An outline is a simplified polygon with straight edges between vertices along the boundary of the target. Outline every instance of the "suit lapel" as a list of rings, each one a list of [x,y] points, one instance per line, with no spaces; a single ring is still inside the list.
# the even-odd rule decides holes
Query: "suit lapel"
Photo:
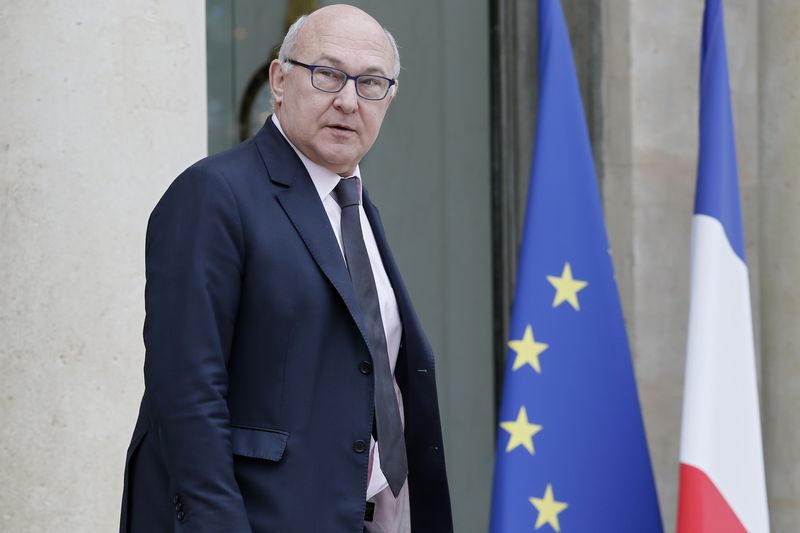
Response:
[[[366,342],[365,330],[352,283],[340,249],[331,225],[315,187],[304,166],[294,151],[272,122],[271,117],[256,136],[255,140],[264,163],[272,180],[288,187],[275,196],[306,246],[317,265],[341,297]]]
[[[371,226],[383,263],[394,292],[403,325],[404,335],[410,333],[416,336],[420,327],[405,286],[400,275],[399,270],[391,253],[381,220],[377,209],[370,199],[365,189],[362,190],[363,205]]]
[[[380,254],[395,295],[403,327],[403,335],[395,373],[395,377],[400,388],[407,408],[409,377],[422,373],[426,374],[433,371],[433,357],[431,349],[412,304],[411,300],[389,247],[377,208],[372,204],[364,189],[363,193],[363,204],[379,249]]]

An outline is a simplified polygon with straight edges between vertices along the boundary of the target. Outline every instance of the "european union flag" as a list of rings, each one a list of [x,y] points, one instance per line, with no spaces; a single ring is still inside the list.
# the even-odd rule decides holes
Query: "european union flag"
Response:
[[[539,0],[539,93],[537,133],[519,263],[502,402],[500,410],[490,529],[492,533],[528,532],[536,530],[564,532],[646,532],[663,531],[623,318],[615,281],[586,126],[569,41],[559,0]]]

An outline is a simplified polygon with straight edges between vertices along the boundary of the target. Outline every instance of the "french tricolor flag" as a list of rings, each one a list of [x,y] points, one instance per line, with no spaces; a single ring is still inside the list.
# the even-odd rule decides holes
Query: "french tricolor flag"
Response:
[[[678,533],[715,532],[769,532],[769,525],[760,423],[759,404],[747,265],[745,259],[734,134],[728,76],[722,0],[707,0],[704,15],[701,68],[700,145],[695,206],[692,231],[691,292],[680,458]]]

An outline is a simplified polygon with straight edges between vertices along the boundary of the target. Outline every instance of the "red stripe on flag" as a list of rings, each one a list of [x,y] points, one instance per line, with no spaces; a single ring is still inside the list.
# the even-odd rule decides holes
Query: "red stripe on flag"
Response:
[[[726,533],[747,532],[744,527],[725,499],[708,476],[700,469],[680,463],[680,476],[677,533]]]

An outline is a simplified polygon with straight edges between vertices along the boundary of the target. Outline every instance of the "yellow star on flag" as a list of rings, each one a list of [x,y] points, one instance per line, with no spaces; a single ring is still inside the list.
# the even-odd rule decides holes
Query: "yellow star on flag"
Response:
[[[577,293],[588,285],[588,282],[574,279],[572,273],[570,263],[566,261],[560,277],[556,276],[547,276],[548,281],[552,284],[556,291],[552,306],[554,308],[566,301],[576,310],[580,310],[580,306],[578,300]]]
[[[529,423],[525,407],[523,405],[519,410],[516,420],[512,421],[506,421],[500,423],[501,428],[508,432],[510,436],[508,444],[506,448],[506,452],[510,452],[520,445],[525,447],[532,456],[534,453],[533,436],[543,429],[541,425]]]
[[[550,525],[555,531],[560,533],[560,526],[558,518],[558,514],[568,507],[567,503],[556,501],[553,494],[552,486],[548,483],[545,493],[543,498],[529,498],[530,503],[538,510],[538,517],[535,525],[535,529],[539,529],[546,523]]]
[[[508,346],[516,352],[516,357],[511,370],[515,371],[528,363],[537,373],[541,373],[541,369],[538,356],[550,346],[545,343],[536,342],[533,336],[532,325],[527,325],[522,339],[508,341]]]

